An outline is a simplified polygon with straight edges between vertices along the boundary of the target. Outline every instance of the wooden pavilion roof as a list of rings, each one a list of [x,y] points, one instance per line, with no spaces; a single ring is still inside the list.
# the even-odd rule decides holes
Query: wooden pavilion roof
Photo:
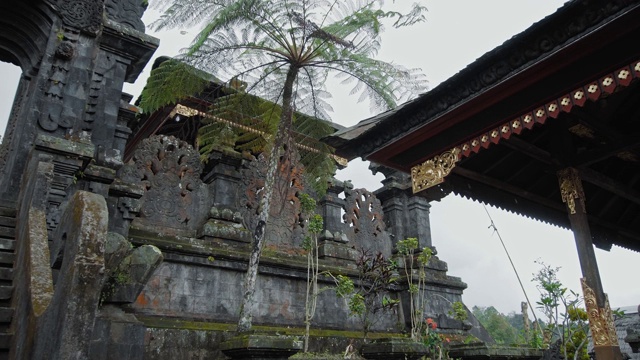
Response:
[[[640,0],[610,1],[576,0],[567,3],[557,11],[483,56],[454,76],[427,93],[391,111],[366,120],[327,139],[337,150],[338,155],[351,159],[358,156],[406,172],[413,170],[414,189],[427,198],[438,199],[451,192],[555,225],[570,228],[565,206],[561,198],[556,171],[568,167],[578,168],[583,183],[594,245],[607,250],[614,244],[640,252],[640,84]],[[455,160],[440,168],[446,176],[443,183],[419,181],[421,164],[444,164],[447,158]]]

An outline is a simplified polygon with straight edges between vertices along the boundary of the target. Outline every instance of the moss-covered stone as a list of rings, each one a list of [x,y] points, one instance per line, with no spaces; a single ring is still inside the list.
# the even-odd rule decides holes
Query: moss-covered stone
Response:
[[[255,359],[259,358],[270,359],[286,359],[298,352],[302,349],[303,343],[296,337],[284,335],[273,335],[252,333],[254,334],[241,334],[230,339],[220,344],[220,350],[227,356],[233,359]]]
[[[385,338],[363,345],[361,355],[366,359],[395,360],[417,360],[428,354],[428,349],[424,344],[416,342],[408,338]]]

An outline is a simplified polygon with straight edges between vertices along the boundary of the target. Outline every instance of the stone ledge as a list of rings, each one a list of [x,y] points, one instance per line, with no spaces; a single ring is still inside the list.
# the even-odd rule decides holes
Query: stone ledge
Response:
[[[542,350],[533,348],[517,347],[485,346],[487,345],[463,345],[461,346],[452,346],[449,351],[449,356],[452,358],[460,358],[464,360],[475,359],[487,359],[498,360],[515,359],[528,360],[540,359],[543,354]]]
[[[395,360],[417,360],[428,354],[428,349],[424,344],[416,342],[408,338],[391,338],[389,339],[382,339],[363,345],[362,350],[362,356],[366,359]]]
[[[225,355],[234,359],[286,359],[300,351],[302,349],[303,343],[296,337],[261,334],[242,334],[225,341],[220,344],[220,349]]]

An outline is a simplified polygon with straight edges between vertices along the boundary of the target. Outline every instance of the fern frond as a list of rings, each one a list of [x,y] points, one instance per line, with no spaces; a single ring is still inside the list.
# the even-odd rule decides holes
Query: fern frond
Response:
[[[167,105],[176,103],[178,100],[197,95],[210,85],[213,78],[209,75],[190,66],[183,62],[172,59],[170,59],[161,63],[156,69],[152,70],[146,85],[141,94],[140,106],[145,113],[150,113]]]

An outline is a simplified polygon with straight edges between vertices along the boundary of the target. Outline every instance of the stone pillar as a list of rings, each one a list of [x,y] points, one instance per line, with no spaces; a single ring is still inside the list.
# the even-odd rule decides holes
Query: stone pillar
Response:
[[[216,151],[210,154],[204,172],[203,181],[212,187],[214,202],[214,206],[220,210],[225,209],[237,212],[238,194],[241,181],[241,176],[238,170],[242,162],[242,155],[231,150],[231,151],[220,152]]]
[[[342,220],[342,212],[345,206],[344,202],[345,201],[338,196],[344,191],[345,184],[335,179],[333,179],[328,188],[325,197],[319,201],[320,209],[324,222],[323,227],[323,231],[320,238],[322,240],[331,239],[341,239],[341,236],[344,232],[344,224]]]
[[[397,172],[391,169],[376,166],[374,170],[383,172],[386,178],[382,181],[383,187],[375,192],[376,196],[381,200],[383,206],[384,212],[385,223],[388,229],[392,234],[394,249],[397,241],[412,237],[419,239],[419,248],[432,247],[429,216],[430,214],[430,204],[426,198],[412,195],[410,179],[408,175],[403,173]]]
[[[407,212],[406,216],[407,226],[406,237],[416,237],[419,241],[419,248],[432,247],[432,241],[431,237],[429,216],[430,212],[430,205],[426,199],[416,196],[412,196],[407,199]]]
[[[328,188],[325,197],[319,201],[320,213],[323,218],[323,230],[319,238],[320,242],[318,247],[319,257],[325,259],[332,258],[341,261],[353,261],[356,257],[355,250],[347,244],[349,240],[345,232],[345,224],[343,221],[342,216],[345,206],[345,201],[338,196],[344,192],[345,188],[353,188],[352,184],[348,182],[343,182],[333,179]]]
[[[597,360],[620,360],[622,357],[614,325],[611,309],[606,295],[603,289],[596,260],[585,204],[585,196],[578,170],[574,168],[567,168],[558,172],[558,176],[562,200],[566,204],[569,218],[576,243],[583,278],[581,278],[584,300],[589,318],[589,324],[591,331]]]

